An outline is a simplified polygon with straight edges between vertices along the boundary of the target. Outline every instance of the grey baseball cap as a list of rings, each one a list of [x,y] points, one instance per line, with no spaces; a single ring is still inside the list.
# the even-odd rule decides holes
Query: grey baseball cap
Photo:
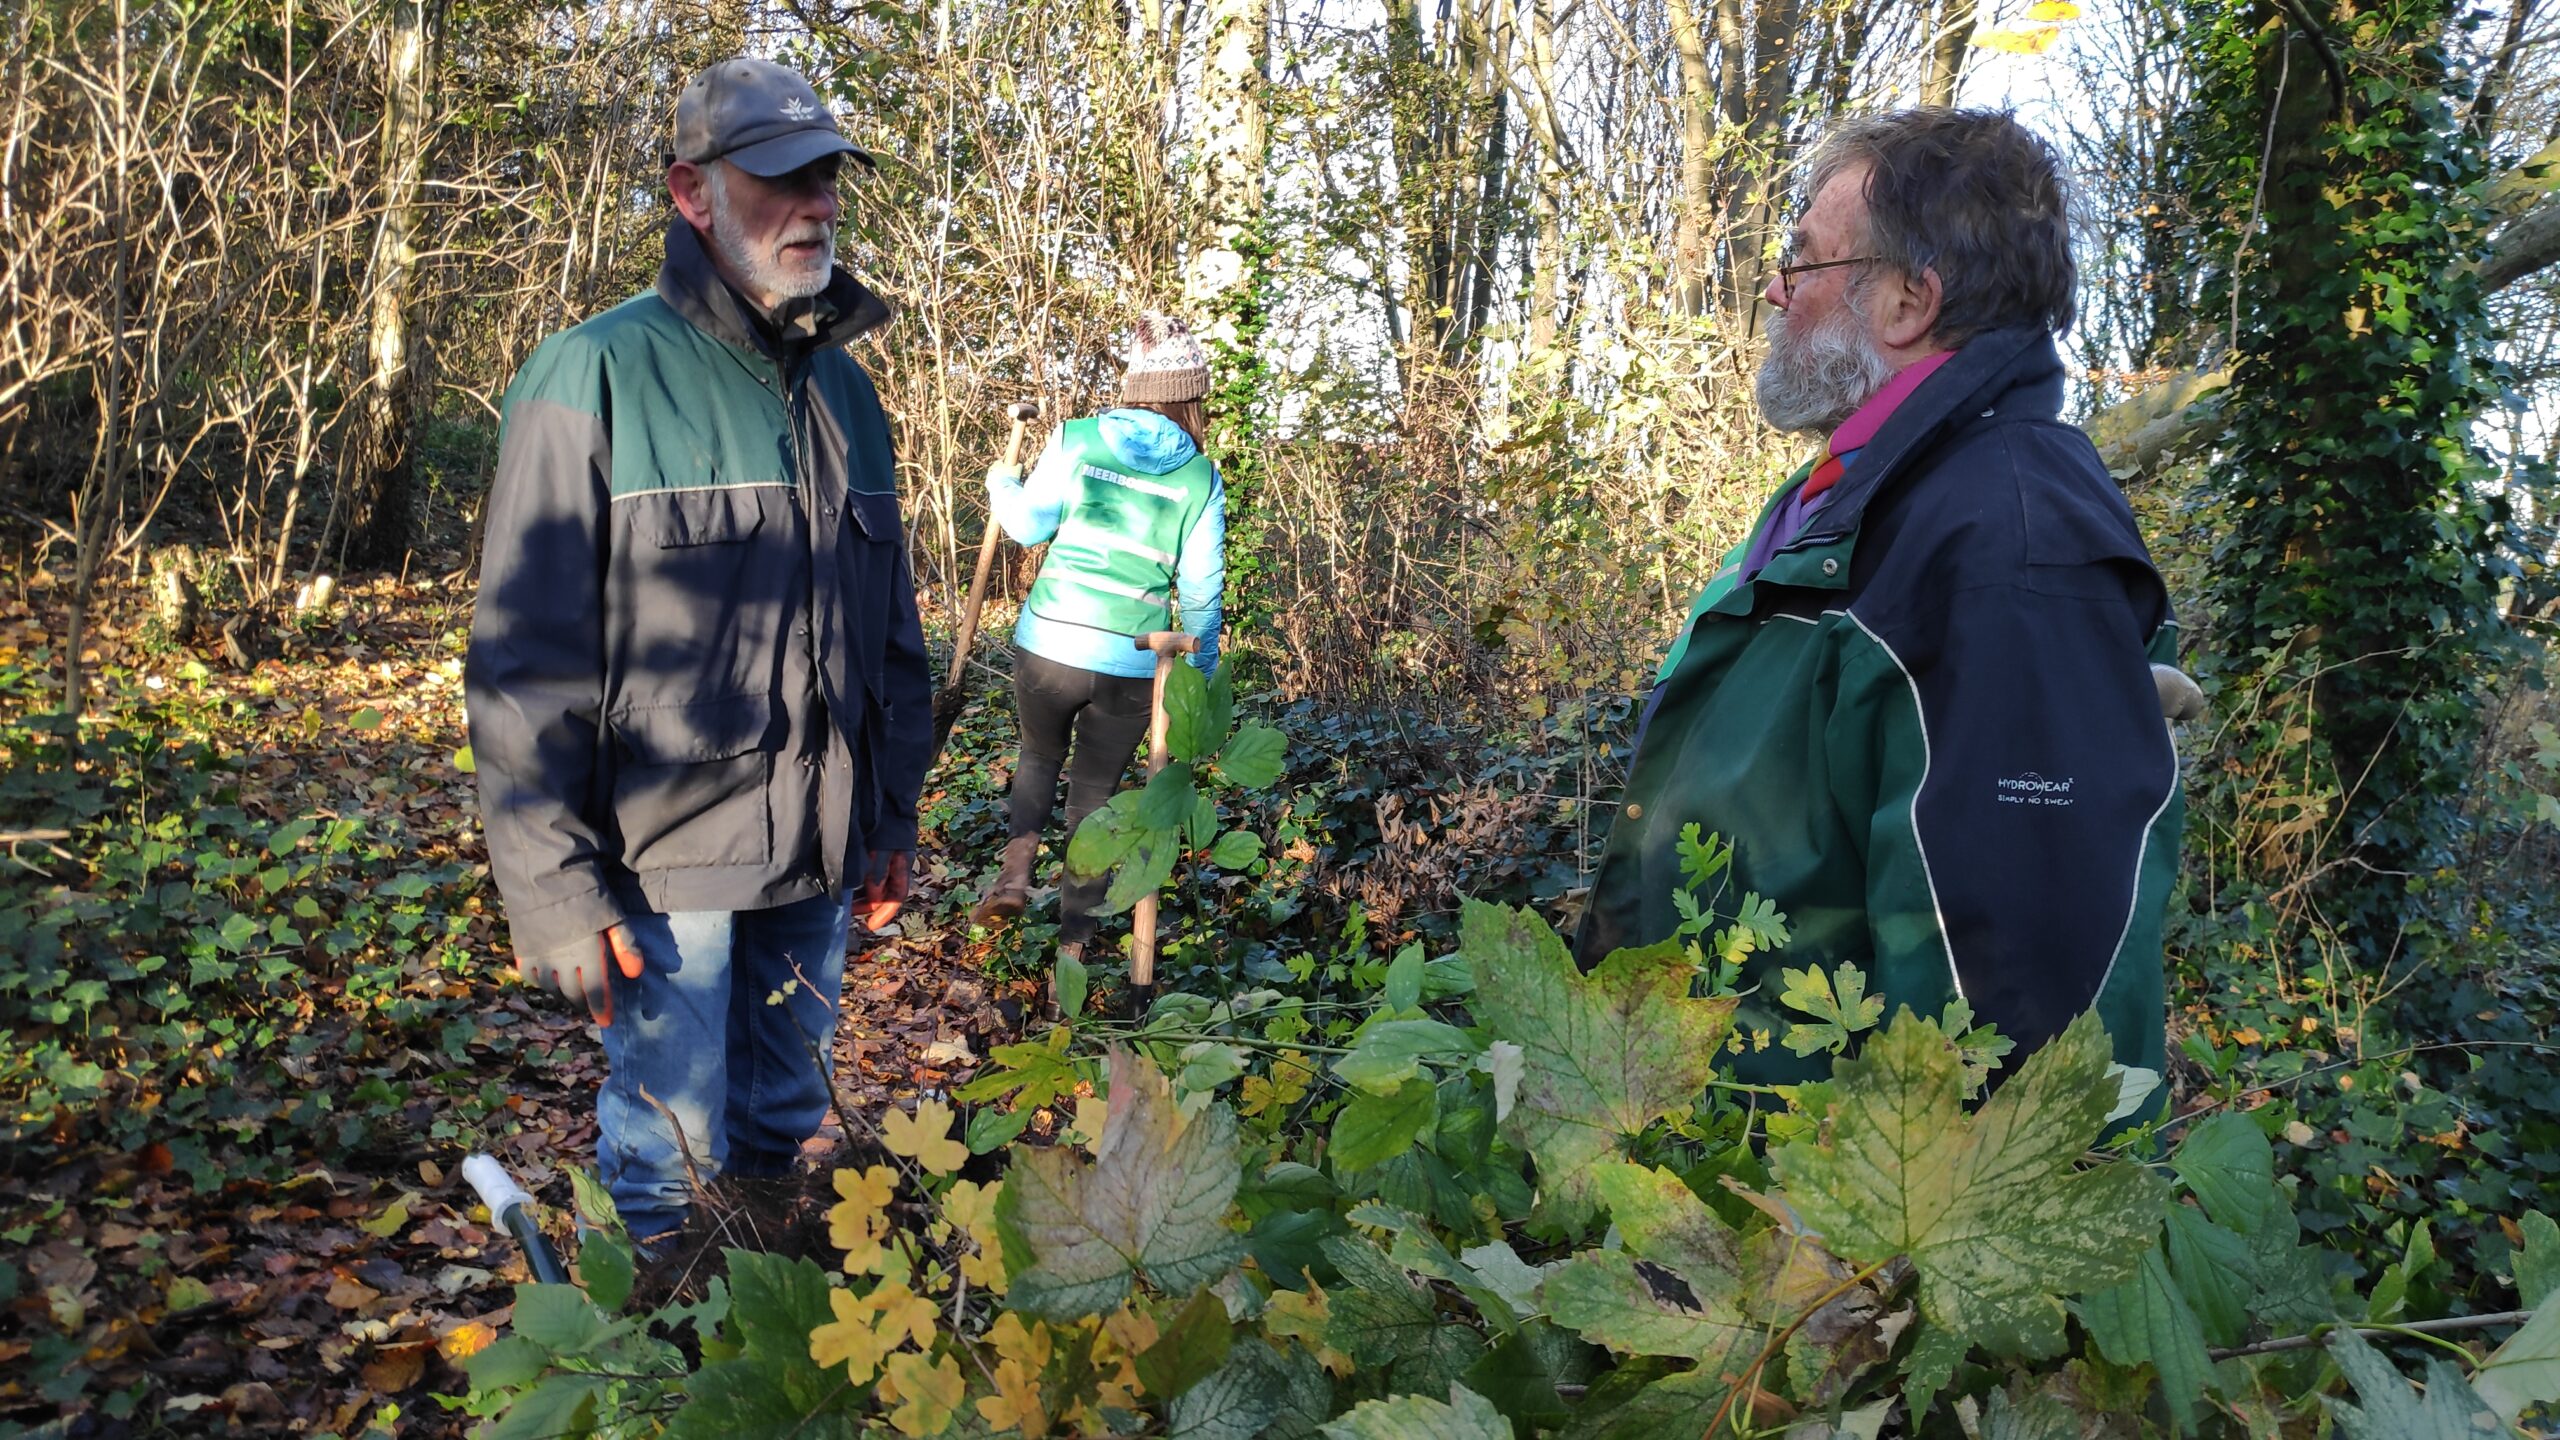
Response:
[[[741,56],[716,63],[695,76],[679,95],[674,128],[675,158],[698,164],[722,158],[750,174],[768,178],[783,175],[828,155],[849,154],[867,166],[873,163],[872,155],[843,136],[835,118],[805,77],[783,65]]]

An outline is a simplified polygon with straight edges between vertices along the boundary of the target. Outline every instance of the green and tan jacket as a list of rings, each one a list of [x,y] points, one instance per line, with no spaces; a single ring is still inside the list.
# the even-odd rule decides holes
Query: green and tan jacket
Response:
[[[1692,822],[1738,846],[1725,903],[1757,891],[1788,915],[1792,944],[1750,964],[1740,1023],[1783,1037],[1791,1016],[1776,1005],[1779,967],[1858,965],[1889,1004],[1935,1016],[1957,994],[2020,1046],[2011,1066],[2095,1005],[2124,1064],[2159,1070],[2164,1050],[2163,909],[2177,863],[2183,808],[2177,763],[2148,664],[2174,658],[2176,622],[2130,511],[2084,435],[2057,420],[2064,376],[2052,341],[2038,330],[1979,335],[1911,394],[1858,456],[1821,510],[1749,580],[1722,573],[1701,599],[1653,696],[1576,944],[1583,963],[1675,932],[1681,829]],[[1737,1062],[1745,1079],[1811,1079],[1827,1062],[1771,1048]]]

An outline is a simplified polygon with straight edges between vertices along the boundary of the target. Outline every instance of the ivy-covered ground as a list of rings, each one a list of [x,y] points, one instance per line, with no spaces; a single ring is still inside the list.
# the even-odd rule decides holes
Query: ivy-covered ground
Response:
[[[599,1055],[580,1018],[513,983],[475,835],[460,720],[461,590],[371,581],[244,674],[140,624],[110,629],[99,650],[112,694],[77,728],[46,719],[48,586],[32,576],[25,607],[1,618],[0,1022],[0,1434],[461,1434],[465,1358],[512,1333],[521,1263],[460,1185],[457,1161],[475,1148],[499,1153],[566,1225],[572,1168],[588,1158]],[[1569,705],[1507,731],[1283,707],[1248,693],[1235,708],[1287,737],[1277,784],[1219,791],[1219,825],[1255,838],[1238,868],[1183,864],[1166,899],[1165,988],[1200,995],[1199,1012],[1165,1011],[1144,1054],[1191,1060],[1171,1080],[1332,1187],[1331,1198],[1248,1184],[1241,1204],[1272,1264],[1365,1265],[1324,1248],[1358,1228],[1428,1297],[1429,1246],[1528,1216],[1519,1170],[1429,1172],[1475,1132],[1393,1073],[1337,1063],[1398,1022],[1435,1097],[1501,1083],[1435,1049],[1453,1021],[1511,1034],[1453,985],[1463,899],[1503,901],[1567,924],[1623,752],[1625,702]],[[2181,900],[2173,1114],[2235,1114],[2289,1189],[2315,1284],[2402,1326],[2518,1309],[2540,1213],[2560,1213],[2560,1072],[2543,1040],[2560,1020],[2549,894],[2474,894],[2429,944],[2429,972],[2382,993],[2324,972],[2247,902]],[[1098,1142],[1108,1026],[1010,1053],[1050,935],[1042,919],[985,938],[958,923],[997,847],[1009,719],[993,696],[974,704],[927,795],[928,846],[910,919],[856,954],[835,1060],[855,1136],[831,1126],[811,1147],[813,1199],[727,1198],[682,1299],[703,1295],[725,1245],[779,1249],[837,1269],[823,1214],[845,1173],[882,1159],[871,1118],[950,1096],[955,1136],[990,1154],[1008,1131]],[[1525,1324],[1537,1305],[1463,1265],[1413,1320],[1509,1345],[1483,1290]],[[1641,1343],[1612,1370],[1608,1334],[1583,1327],[1574,1365],[1543,1373],[1559,1398],[1672,1377]],[[1296,1324],[1322,1363],[1326,1330],[1297,1300],[1230,1339],[1284,1351]],[[1643,1119],[1663,1163],[1711,1152],[1704,1113]],[[909,1214],[950,1202],[952,1183],[906,1158]],[[1809,1142],[1766,1096],[1733,1133]],[[1417,1146],[1402,1192],[1339,1183]],[[1053,1346],[1113,1344],[1075,1327],[1076,1300],[1048,1304]],[[1148,1328],[1197,1302],[1143,1274]],[[1287,1023],[1239,1024],[1233,1002],[1258,991],[1287,1005]],[[1147,1362],[1159,1384],[1219,1370],[1169,1353]],[[1873,1027],[1821,977],[1845,1044]],[[1089,978],[1097,1009],[1116,983],[1116,961],[1098,955]],[[1530,1258],[1543,1265],[1575,1256],[1570,1225]],[[1404,1239],[1361,1203],[1429,1220]],[[2211,1333],[2236,1345],[2259,1318],[2234,1312]],[[2548,844],[2522,823],[2497,843]]]

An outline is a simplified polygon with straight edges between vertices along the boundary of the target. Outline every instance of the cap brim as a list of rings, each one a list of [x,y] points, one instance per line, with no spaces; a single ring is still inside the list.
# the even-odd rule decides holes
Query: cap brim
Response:
[[[720,157],[745,172],[765,179],[784,175],[831,155],[848,154],[867,167],[876,165],[871,153],[832,130],[817,129],[794,132],[733,150]]]

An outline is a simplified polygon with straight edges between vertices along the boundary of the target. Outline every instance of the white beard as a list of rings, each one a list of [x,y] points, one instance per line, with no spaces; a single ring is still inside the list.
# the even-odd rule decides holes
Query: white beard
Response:
[[[1787,312],[1775,311],[1768,321],[1769,348],[1755,379],[1755,401],[1766,423],[1784,433],[1821,433],[1836,429],[1891,380],[1897,368],[1876,349],[1853,297],[1846,297],[1829,318],[1800,337],[1791,329]]]
[[[727,189],[725,168],[715,165],[706,170],[712,215],[711,242],[720,259],[738,277],[749,294],[777,302],[812,297],[824,290],[833,273],[835,242],[833,233],[813,224],[787,230],[765,247],[752,246],[742,234]],[[805,241],[818,241],[823,248],[807,261],[786,259],[781,250],[787,245]]]

